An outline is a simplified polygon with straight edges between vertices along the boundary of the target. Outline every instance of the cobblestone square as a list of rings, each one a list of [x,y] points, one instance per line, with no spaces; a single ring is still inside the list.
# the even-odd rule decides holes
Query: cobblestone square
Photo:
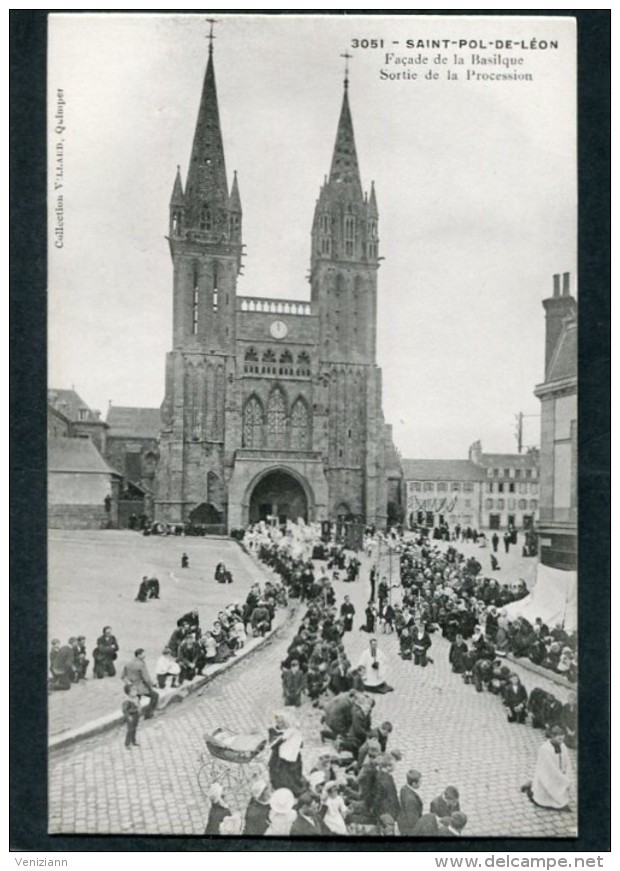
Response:
[[[127,752],[123,745],[123,730],[119,728],[51,755],[49,785],[49,832],[202,835],[208,811],[204,777],[198,779],[206,752],[204,734],[218,727],[266,732],[282,702],[279,663],[284,657],[300,615],[300,610],[268,645],[240,662],[180,704],[139,726],[139,747]],[[426,806],[451,783],[460,788],[462,808],[468,815],[467,837],[570,837],[576,833],[576,808],[563,813],[536,808],[519,790],[531,776],[543,733],[528,726],[508,723],[500,699],[488,693],[479,694],[450,671],[447,642],[435,632],[431,652],[434,662],[424,670],[398,658],[397,636],[379,634],[379,647],[388,657],[393,693],[376,696],[373,723],[390,720],[395,728],[389,746],[400,750],[403,756],[394,773],[398,788],[404,783],[406,771],[414,766],[423,773],[422,797]],[[348,593],[356,608],[354,630],[345,636],[345,647],[353,665],[357,662],[368,644],[368,636],[359,630],[368,594],[368,563],[364,558],[360,580],[354,583],[336,582],[337,603]],[[306,700],[299,711],[304,740],[304,769],[307,774],[324,746],[319,738],[320,712]],[[525,677],[529,690],[537,677]]]

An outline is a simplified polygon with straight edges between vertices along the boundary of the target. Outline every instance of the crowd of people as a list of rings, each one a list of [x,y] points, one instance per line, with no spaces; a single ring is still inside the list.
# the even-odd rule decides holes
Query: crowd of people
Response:
[[[52,639],[49,657],[50,678],[48,682],[48,690],[53,691],[63,691],[70,690],[72,685],[86,679],[89,662],[85,636],[72,637],[68,639],[67,644],[62,645],[59,639]],[[110,626],[104,626],[92,653],[93,667],[93,676],[98,679],[116,676],[115,664],[118,654],[119,646]]]
[[[280,668],[284,711],[277,714],[270,735],[269,780],[255,782],[245,818],[228,807],[227,797],[217,783],[206,833],[280,834],[287,835],[375,833],[442,837],[461,834],[468,818],[460,809],[458,787],[450,786],[425,809],[419,790],[423,775],[411,768],[399,789],[393,778],[394,766],[402,755],[387,746],[394,730],[390,722],[373,723],[374,694],[392,691],[376,637],[371,634],[366,652],[353,664],[347,653],[347,636],[354,628],[355,609],[347,593],[338,608],[333,580],[348,578],[347,557],[336,548],[323,549],[329,567],[318,568],[303,550],[297,553],[288,541],[264,529],[251,540],[256,554],[279,575],[291,594],[306,607]],[[529,713],[533,725],[547,728],[554,747],[575,746],[577,717],[575,694],[550,717],[540,713],[540,699],[550,695],[535,688],[529,697],[518,676],[507,666],[504,654],[513,648],[517,656],[524,620],[505,621],[504,607],[528,594],[526,583],[504,584],[482,576],[480,563],[474,558],[467,559],[450,546],[442,551],[422,531],[411,539],[393,542],[400,561],[401,600],[393,603],[388,579],[371,576],[371,596],[360,629],[397,634],[400,657],[423,669],[434,662],[430,654],[434,632],[448,640],[451,669],[478,690],[496,693],[505,706],[508,722],[524,723]],[[304,762],[303,738],[297,713],[305,699],[321,711],[321,741],[331,745],[308,772]],[[544,807],[556,807],[558,798],[545,805],[544,789],[550,789],[547,749],[537,764],[533,782],[523,788],[532,801]],[[565,751],[554,751],[561,762],[563,790],[570,775]],[[543,621],[536,621],[536,634],[545,633]]]

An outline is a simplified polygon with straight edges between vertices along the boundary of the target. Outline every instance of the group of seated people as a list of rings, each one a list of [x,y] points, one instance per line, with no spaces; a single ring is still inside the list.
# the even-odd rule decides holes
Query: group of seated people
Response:
[[[262,593],[259,583],[253,584],[244,603],[236,602],[221,610],[209,630],[201,629],[198,609],[194,609],[179,618],[167,644],[157,662],[156,671],[157,681],[160,688],[166,688],[170,679],[170,686],[175,687],[192,680],[208,665],[227,661],[245,646],[248,630],[255,637],[261,637],[270,631],[277,606],[282,602],[282,591],[268,580],[263,586]]]
[[[87,656],[86,640],[85,636],[72,637],[68,638],[68,643],[63,646],[58,638],[52,639],[49,660],[50,679],[48,685],[49,691],[64,690],[70,690],[72,685],[86,679],[87,672],[90,661]],[[113,677],[116,673],[115,662],[118,655],[119,646],[110,626],[104,626],[92,654],[93,662],[93,674],[95,678]]]
[[[244,815],[230,809],[229,798],[220,783],[214,784],[210,793],[211,805],[205,833],[286,836],[371,834],[422,837],[459,836],[466,824],[468,817],[460,810],[458,790],[451,786],[433,800],[427,813],[418,791],[422,778],[419,771],[411,769],[399,791],[394,778],[394,764],[402,758],[400,751],[387,748],[393,728],[389,720],[373,725],[374,699],[365,692],[362,669],[352,669],[343,646],[343,627],[335,608],[321,598],[311,602],[282,664],[284,698],[287,709],[275,715],[273,727],[269,731],[269,782],[258,780],[253,784],[251,798]],[[332,743],[319,756],[314,766],[304,774],[303,736],[292,708],[298,707],[305,692],[309,699],[322,694],[321,743]]]
[[[480,628],[500,656],[509,653],[516,657],[526,657],[532,662],[566,677],[572,683],[577,682],[577,633],[567,633],[558,623],[551,632],[539,617],[532,624],[522,616],[509,620],[505,606],[523,598],[529,593],[523,579],[513,584],[500,584],[496,579],[480,576],[480,563],[473,558],[466,559],[451,546],[443,554],[431,547],[425,537],[418,535],[415,541],[404,546],[401,555],[401,577],[406,597],[420,602],[424,612],[424,621],[429,630],[439,626],[444,637],[453,642],[459,633],[466,641]]]

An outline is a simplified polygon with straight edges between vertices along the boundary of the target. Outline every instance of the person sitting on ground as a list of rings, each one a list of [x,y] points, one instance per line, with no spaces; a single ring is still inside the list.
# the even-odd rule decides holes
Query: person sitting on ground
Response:
[[[377,639],[373,637],[369,643],[369,649],[365,651],[360,659],[359,664],[365,668],[365,682],[364,687],[367,692],[378,693],[385,693],[393,691],[393,687],[388,684],[386,678],[387,660],[383,653],[378,650],[378,644]]]
[[[564,744],[565,732],[561,726],[553,726],[548,733],[548,739],[541,746],[538,752],[536,766],[532,782],[524,785],[521,790],[526,793],[532,802],[539,807],[556,810],[569,810],[569,801],[572,784],[572,767],[569,754]]]
[[[216,662],[217,658],[217,645],[211,632],[207,630],[200,640],[200,642],[202,649],[205,666]]]
[[[143,576],[141,581],[137,595],[135,601],[140,602],[146,602],[148,593],[148,580],[147,576]]]
[[[468,658],[468,646],[460,633],[457,633],[454,642],[451,644],[449,652],[449,661],[452,666],[452,671],[457,674],[462,674],[467,670]]]
[[[346,695],[338,696],[326,705],[323,715],[321,734],[321,741],[334,740],[347,734],[351,725],[352,717],[353,700],[356,695],[355,691],[351,691]]]
[[[459,792],[457,788],[453,786],[448,786],[441,795],[435,798],[430,805],[430,812],[440,818],[449,816],[456,811],[460,811],[459,796]]]
[[[177,657],[177,661],[180,668],[179,685],[182,685],[184,681],[192,681],[196,675],[199,668],[199,661],[201,653],[201,649],[200,645],[196,640],[196,636],[194,631],[190,630],[179,646]]]
[[[508,722],[516,722],[524,724],[526,719],[528,695],[526,690],[517,674],[513,673],[509,677],[509,682],[504,691],[504,703],[509,710],[508,717]]]
[[[371,710],[372,704],[368,698],[362,694],[356,692],[352,698],[350,726],[344,738],[342,738],[339,745],[341,749],[349,751],[357,762],[360,749],[367,740],[371,729]]]
[[[218,583],[222,584],[227,582],[227,572],[225,564],[223,562],[219,562],[216,567],[215,572],[215,579]]]
[[[314,707],[318,707],[318,701],[320,697],[326,689],[328,684],[328,679],[325,671],[321,671],[320,667],[314,664],[308,668],[306,675],[306,686],[309,698],[312,702]]]
[[[93,652],[94,668],[94,677],[101,679],[107,676],[114,677],[116,673],[114,662],[117,658],[119,646],[110,626],[103,627],[103,633],[97,640],[97,646]]]
[[[423,814],[423,802],[418,793],[421,784],[422,776],[420,772],[412,768],[407,774],[406,779],[406,784],[401,788],[399,797],[401,810],[397,822],[399,833],[403,836],[412,836],[415,825]]]
[[[86,646],[86,640],[85,636],[78,636],[74,645],[74,678],[75,682],[82,680],[86,680],[86,673],[89,665],[89,661],[87,657]]]
[[[251,798],[246,810],[243,834],[250,836],[263,836],[269,826],[269,821],[270,809],[269,800],[271,793],[268,783],[264,779],[259,779],[252,782],[251,793]]]
[[[175,657],[177,656],[179,647],[181,643],[187,635],[190,629],[189,623],[185,621],[184,623],[178,624],[172,633],[167,645],[170,650],[172,655]]]
[[[72,644],[68,644],[61,647],[59,639],[52,639],[51,644],[51,648],[49,657],[51,677],[50,690],[69,690],[73,681],[74,671],[74,649]]]
[[[425,667],[428,663],[432,661],[428,655],[428,651],[431,645],[431,640],[422,620],[417,620],[413,632],[413,664]]]
[[[178,685],[178,678],[181,670],[179,665],[173,656],[169,648],[165,647],[157,661],[156,668],[156,680],[160,689],[165,689],[167,684],[168,677],[171,678],[170,686],[174,688]]]
[[[189,629],[199,635],[200,633],[200,625],[199,612],[197,608],[194,608],[182,616],[177,621],[177,627],[182,627],[185,623],[189,628]]]
[[[214,621],[211,632],[213,641],[216,646],[216,656],[215,661],[218,663],[225,662],[234,655],[234,650],[231,650],[228,637],[224,631],[219,621]]]

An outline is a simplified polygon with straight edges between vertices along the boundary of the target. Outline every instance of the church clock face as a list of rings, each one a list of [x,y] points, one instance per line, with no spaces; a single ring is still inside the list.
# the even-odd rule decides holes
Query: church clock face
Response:
[[[270,326],[270,332],[273,338],[277,339],[281,339],[285,338],[288,333],[288,328],[286,324],[281,320],[274,320]]]

